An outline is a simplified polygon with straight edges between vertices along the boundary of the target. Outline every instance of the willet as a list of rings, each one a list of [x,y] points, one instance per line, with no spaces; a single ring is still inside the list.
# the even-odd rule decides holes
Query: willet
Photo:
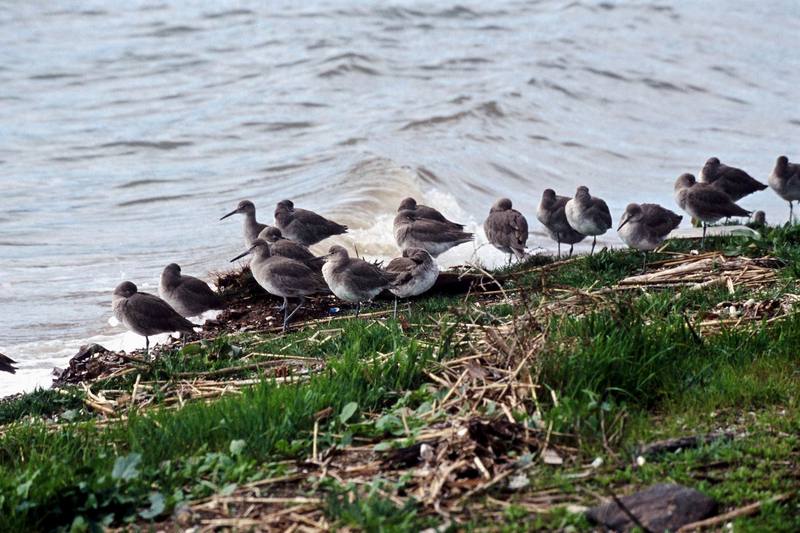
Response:
[[[347,233],[347,226],[339,224],[311,211],[302,209],[295,209],[292,200],[283,200],[277,204],[275,212],[275,224],[285,237],[306,246],[315,244],[331,236]]]
[[[596,244],[596,236],[604,234],[613,224],[611,215],[606,202],[599,198],[591,196],[586,186],[579,186],[576,191],[575,197],[567,201],[565,208],[565,212],[568,223],[573,229],[582,234],[593,236],[593,240],[590,255],[592,255]]]
[[[678,227],[681,221],[682,217],[667,209],[655,204],[641,204],[631,203],[626,208],[617,230],[623,241],[630,247],[644,252],[643,272],[646,266],[647,252],[656,248],[664,241],[671,231]]]
[[[13,365],[18,363],[12,359],[4,354],[0,353],[0,371],[9,372],[7,373],[15,374],[17,369]]]
[[[300,261],[271,254],[268,243],[262,239],[256,239],[252,246],[245,252],[230,261],[233,262],[252,253],[250,268],[256,282],[269,293],[283,298],[283,308],[284,314],[283,331],[286,331],[289,320],[302,307],[306,296],[323,292],[327,292],[328,289],[320,273],[316,272]],[[298,298],[299,302],[293,311],[289,313],[288,298]]]
[[[700,172],[699,177],[699,182],[710,184],[728,195],[733,202],[737,202],[744,197],[755,192],[766,189],[768,186],[755,179],[741,169],[722,164],[718,158],[714,157],[708,159]]]
[[[370,301],[384,289],[389,289],[397,276],[382,270],[376,266],[358,258],[350,258],[346,248],[335,244],[324,257],[326,261],[321,270],[324,278],[334,295],[343,300],[357,304],[355,317],[358,317],[362,302]]]
[[[412,211],[404,210],[397,213],[394,222],[394,235],[397,243],[401,250],[409,248],[420,248],[425,250],[434,258],[457,245],[473,241],[472,233],[464,232],[454,228],[445,223],[429,219],[420,218]]]
[[[197,278],[181,274],[181,269],[179,265],[173,263],[166,266],[162,273],[159,288],[159,296],[165,301],[183,317],[192,317],[200,315],[208,310],[224,308],[221,297],[210,288],[208,284]]]
[[[569,255],[571,257],[574,244],[583,240],[586,236],[571,227],[566,217],[565,207],[570,198],[563,196],[556,195],[555,191],[551,189],[546,189],[543,193],[537,214],[537,218],[546,228],[551,238],[558,243],[558,257],[560,260],[560,247],[562,243],[571,245]]]
[[[487,218],[484,223],[484,230],[488,240],[495,248],[509,255],[508,261],[510,265],[512,256],[516,256],[521,261],[526,255],[525,249],[528,236],[528,223],[524,216],[518,211],[512,208],[512,201],[507,198],[501,198],[494,203]]]
[[[727,194],[711,185],[706,183],[698,183],[693,175],[686,173],[678,177],[675,183],[674,188],[678,205],[693,217],[701,221],[703,225],[703,236],[700,247],[704,247],[707,224],[714,222],[720,219],[735,216],[749,216],[750,212],[745,210],[733,202]]]
[[[307,247],[284,237],[278,228],[269,226],[259,234],[259,238],[263,239],[269,243],[271,254],[299,261],[305,264],[314,270],[320,272],[324,261],[309,251]]]
[[[395,295],[394,312],[395,318],[397,313],[397,298],[408,298],[420,295],[428,291],[435,283],[439,274],[438,266],[429,253],[422,248],[408,248],[402,252],[402,257],[392,259],[384,269],[388,272],[395,275],[396,283],[388,289]]]
[[[789,223],[793,223],[793,202],[800,199],[800,164],[789,163],[787,156],[780,156],[777,160],[774,168],[768,179],[769,186],[783,199],[789,203],[790,209]]]
[[[462,230],[464,229],[464,225],[451,221],[442,215],[443,214],[434,208],[419,204],[418,205],[414,198],[408,197],[401,201],[397,211],[405,211],[405,210],[414,212],[418,219],[426,219],[444,223],[453,229]]]
[[[245,245],[248,247],[252,246],[252,243],[257,239],[260,232],[269,226],[256,221],[256,212],[254,204],[248,200],[241,200],[234,210],[219,219],[222,220],[235,214],[241,214],[245,215],[243,225],[245,241]]]
[[[138,292],[136,285],[129,281],[125,281],[118,285],[113,292],[112,306],[115,317],[128,329],[139,335],[145,336],[146,342],[146,353],[149,354],[149,336],[163,333],[179,331],[179,332],[192,333],[195,325],[179,314],[167,302],[156,296],[148,293]]]

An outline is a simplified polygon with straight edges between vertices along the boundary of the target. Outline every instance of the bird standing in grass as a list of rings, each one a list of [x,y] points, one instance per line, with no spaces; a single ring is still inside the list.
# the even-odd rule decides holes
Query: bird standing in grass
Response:
[[[619,235],[626,244],[632,248],[642,251],[644,255],[642,272],[646,267],[647,252],[656,248],[665,240],[671,231],[678,227],[681,221],[682,217],[667,209],[655,204],[641,204],[631,203],[626,208],[617,230]]]
[[[306,296],[327,292],[327,287],[321,275],[300,261],[271,254],[268,243],[262,239],[257,239],[248,250],[231,260],[232,262],[251,254],[250,267],[253,276],[257,283],[269,293],[283,298],[283,308],[284,314],[283,329],[285,333],[289,322],[294,315],[304,304]],[[288,298],[298,298],[299,302],[290,314]]]
[[[223,305],[221,297],[210,288],[207,283],[197,278],[181,274],[181,269],[179,265],[173,263],[166,266],[161,276],[159,290],[160,297],[165,301],[183,317],[191,317],[198,316],[209,310],[222,309]]]
[[[774,168],[768,179],[769,186],[783,199],[789,203],[790,209],[789,224],[793,223],[793,202],[800,199],[800,164],[790,163],[785,155],[778,157]]]
[[[708,159],[700,172],[699,177],[699,182],[709,184],[728,195],[731,200],[735,202],[752,193],[766,189],[768,185],[764,184],[750,176],[748,173],[738,168],[732,167],[722,164],[718,158],[714,157]]]
[[[675,183],[674,188],[676,199],[679,206],[693,217],[701,221],[703,225],[703,236],[700,247],[704,247],[707,224],[715,222],[722,218],[737,216],[749,216],[750,212],[742,208],[733,202],[727,194],[713,186],[706,183],[698,183],[693,175],[686,173],[678,177]]]
[[[427,251],[419,248],[408,248],[402,252],[402,256],[391,260],[384,269],[395,276],[395,282],[393,286],[389,287],[389,291],[395,296],[394,307],[394,316],[397,316],[397,298],[409,298],[423,294],[433,287],[439,275],[439,267]]]
[[[248,248],[258,238],[259,233],[268,225],[257,222],[256,217],[256,210],[253,202],[246,200],[241,200],[237,206],[237,208],[220,218],[221,221],[235,214],[244,214],[243,228],[245,244]]]
[[[543,193],[537,214],[537,218],[545,227],[552,240],[558,242],[558,258],[560,259],[560,251],[562,243],[571,245],[569,255],[571,257],[574,244],[583,240],[585,235],[574,229],[569,223],[566,216],[565,207],[570,198],[557,195],[553,189],[546,189]]]
[[[528,236],[528,224],[526,218],[518,211],[512,208],[512,201],[507,198],[501,198],[494,203],[487,218],[484,223],[484,230],[488,240],[495,248],[509,255],[508,263],[514,255],[519,260],[525,259],[526,254],[525,249]]]
[[[115,288],[112,299],[112,306],[115,317],[128,329],[139,335],[144,336],[146,341],[145,353],[149,355],[149,336],[164,333],[175,332],[192,333],[195,325],[183,317],[166,302],[157,296],[148,293],[138,292],[136,285],[128,280],[121,283]]]
[[[285,237],[303,245],[310,246],[332,236],[347,233],[347,226],[336,223],[312,211],[296,208],[291,200],[283,200],[277,204],[275,211],[275,225]]]
[[[568,200],[565,206],[565,212],[568,223],[573,229],[582,234],[593,236],[593,240],[590,255],[592,255],[596,244],[596,236],[604,234],[613,224],[611,215],[606,202],[599,198],[591,196],[586,186],[579,186],[573,199]]]
[[[355,317],[359,315],[362,302],[369,302],[383,290],[391,288],[395,283],[398,275],[381,269],[376,266],[358,258],[351,258],[345,248],[338,245],[330,246],[329,253],[324,256],[326,262],[323,266],[322,271],[325,281],[335,295],[342,300],[357,304]]]

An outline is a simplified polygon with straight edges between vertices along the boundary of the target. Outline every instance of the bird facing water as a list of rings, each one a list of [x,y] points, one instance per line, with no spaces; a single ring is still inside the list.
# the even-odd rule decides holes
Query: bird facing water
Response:
[[[617,231],[622,240],[630,247],[642,251],[644,255],[643,272],[646,265],[647,252],[656,248],[665,240],[671,231],[678,227],[681,221],[682,217],[667,209],[655,204],[642,204],[630,203],[621,218]]]
[[[146,353],[149,353],[149,336],[158,334],[178,331],[179,332],[192,333],[195,325],[183,317],[166,302],[157,296],[148,293],[138,292],[136,285],[128,280],[119,284],[114,290],[112,300],[112,306],[115,317],[128,329],[139,335],[144,336],[146,341]]]
[[[268,243],[262,239],[257,239],[248,250],[231,260],[232,262],[251,254],[250,267],[253,276],[257,283],[269,293],[283,298],[283,309],[284,313],[283,330],[286,331],[288,323],[293,316],[302,306],[305,301],[305,297],[309,295],[327,292],[327,287],[321,275],[300,261],[276,255],[271,254]],[[293,311],[289,313],[288,298],[298,298],[299,302]]]
[[[699,182],[709,184],[728,195],[733,202],[737,202],[744,197],[755,192],[766,189],[768,186],[755,179],[741,169],[722,164],[718,158],[714,157],[708,159],[700,172],[699,177]]]
[[[790,209],[789,223],[793,223],[793,202],[800,199],[800,164],[794,164],[789,162],[786,156],[778,157],[774,168],[768,179],[769,186],[783,199],[789,203]]]
[[[465,232],[455,228],[443,222],[419,217],[414,211],[404,210],[398,212],[393,223],[394,235],[397,243],[401,250],[409,248],[420,248],[426,250],[433,258],[437,257],[446,251],[460,244],[471,242],[473,238],[472,233]]]
[[[427,292],[435,283],[439,274],[439,267],[428,252],[419,248],[408,248],[402,252],[402,256],[391,260],[384,269],[395,276],[395,284],[388,289],[395,295],[394,310],[395,317],[397,312],[397,299],[414,297]]]
[[[565,208],[566,217],[570,226],[579,233],[593,236],[593,240],[590,255],[592,254],[596,244],[596,236],[604,234],[613,224],[612,218],[606,202],[599,198],[590,196],[588,186],[579,186],[576,191],[575,197],[567,201]]]
[[[194,277],[181,274],[181,269],[179,265],[173,263],[166,266],[161,275],[159,290],[159,296],[165,301],[183,317],[191,317],[198,316],[209,310],[223,308],[223,302],[219,295],[212,290],[204,281]]]
[[[370,301],[383,290],[392,287],[397,277],[396,274],[387,272],[359,258],[351,258],[345,248],[335,244],[324,257],[326,261],[322,269],[322,275],[333,293],[340,299],[357,304],[355,317],[358,317],[362,302]]]
[[[528,224],[526,218],[518,211],[512,208],[512,201],[507,198],[501,198],[494,203],[487,218],[484,223],[484,230],[488,240],[495,248],[509,255],[510,264],[512,255],[521,261],[526,255],[525,249],[528,236]]]
[[[285,238],[278,228],[270,226],[263,230],[259,235],[260,238],[268,242],[271,254],[284,257],[302,262],[317,272],[321,271],[324,260],[311,253],[308,248],[292,240]]]
[[[561,243],[570,244],[570,250],[569,255],[572,255],[574,244],[583,240],[586,236],[572,228],[567,219],[565,210],[566,204],[571,198],[557,195],[553,189],[546,189],[543,193],[537,214],[537,218],[546,228],[551,238],[558,243],[558,258],[560,258],[560,249]]]
[[[244,214],[243,228],[246,247],[250,247],[254,241],[258,238],[259,233],[269,226],[257,222],[256,217],[256,210],[253,202],[246,200],[241,200],[237,206],[237,208],[220,218],[221,221],[235,214]]]
[[[275,224],[285,237],[306,246],[311,246],[331,236],[347,233],[347,226],[336,223],[312,211],[296,208],[291,200],[283,200],[277,204],[274,215],[275,219]]]
[[[726,193],[707,183],[698,183],[693,175],[686,173],[678,177],[674,186],[675,197],[678,204],[682,209],[703,223],[703,237],[701,241],[701,247],[703,247],[708,223],[716,222],[720,219],[735,216],[749,216],[750,212],[745,210],[734,203]]]
[[[418,205],[414,198],[409,197],[402,199],[397,211],[412,211],[418,219],[425,219],[432,220],[443,223],[456,230],[463,230],[464,225],[449,220],[440,212],[434,208],[419,204]]]

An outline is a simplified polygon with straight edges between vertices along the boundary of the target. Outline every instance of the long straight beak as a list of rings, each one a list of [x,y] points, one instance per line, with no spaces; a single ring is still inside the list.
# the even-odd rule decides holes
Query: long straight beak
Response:
[[[224,219],[229,217],[237,213],[239,209],[235,209],[222,217],[221,216],[220,220],[224,220]]]
[[[253,246],[246,251],[229,261],[232,263],[252,253],[254,246]]]
[[[617,230],[618,231],[626,224],[627,224],[630,219],[630,217],[626,218],[625,218],[618,227]]]
[[[326,254],[319,256],[314,257],[317,259],[325,260],[333,255],[334,254],[328,253],[330,254]]]

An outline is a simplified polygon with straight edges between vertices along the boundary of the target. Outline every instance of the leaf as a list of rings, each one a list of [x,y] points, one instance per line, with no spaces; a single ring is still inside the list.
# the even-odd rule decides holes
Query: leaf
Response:
[[[354,402],[350,402],[343,407],[342,411],[339,416],[341,422],[345,423],[354,415],[358,408],[358,403]]]
[[[232,440],[229,447],[230,453],[235,456],[241,454],[246,444],[246,440]]]
[[[154,492],[149,494],[150,507],[138,514],[143,518],[149,520],[154,518],[164,512],[166,505],[164,496],[159,492]]]
[[[220,492],[223,496],[228,496],[232,495],[235,491],[237,487],[237,483],[229,483],[222,488]]]
[[[373,450],[377,452],[384,451],[386,451],[393,448],[393,444],[392,442],[387,440],[388,441],[383,441],[377,444],[373,447]]]
[[[141,455],[137,453],[132,453],[125,456],[119,457],[116,460],[111,474],[113,479],[121,479],[127,481],[137,478],[139,474],[137,467],[141,461]]]

